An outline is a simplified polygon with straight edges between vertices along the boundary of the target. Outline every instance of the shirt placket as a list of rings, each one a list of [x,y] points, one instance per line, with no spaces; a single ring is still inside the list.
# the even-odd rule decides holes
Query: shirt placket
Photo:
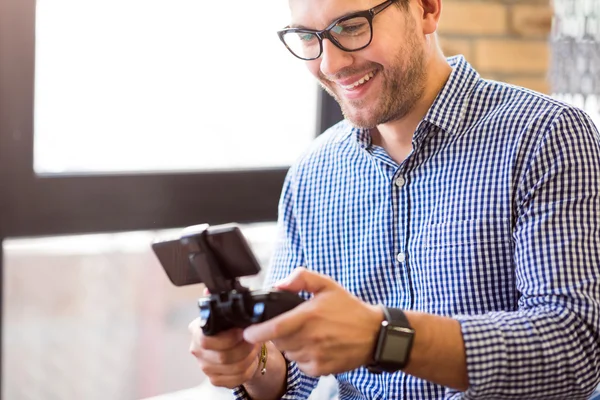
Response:
[[[398,307],[406,309],[410,307],[413,298],[412,289],[412,285],[409,267],[409,254],[407,250],[408,237],[409,233],[409,192],[408,188],[409,184],[409,172],[407,168],[408,158],[396,170],[391,182],[391,187],[393,203],[392,205],[394,213],[394,230],[395,234],[393,252],[394,270],[399,289],[400,297]]]
[[[392,186],[394,203],[394,218],[396,238],[395,243],[395,252],[394,256],[396,271],[396,275],[403,294],[401,301],[398,307],[409,310],[414,308],[415,301],[414,284],[410,266],[411,260],[411,255],[409,251],[410,234],[414,216],[411,209],[411,205],[414,200],[412,195],[417,193],[411,193],[410,186],[411,174],[423,149],[425,140],[433,127],[428,123],[422,121],[417,128],[413,136],[412,145],[412,150],[406,158],[398,167],[392,181]]]

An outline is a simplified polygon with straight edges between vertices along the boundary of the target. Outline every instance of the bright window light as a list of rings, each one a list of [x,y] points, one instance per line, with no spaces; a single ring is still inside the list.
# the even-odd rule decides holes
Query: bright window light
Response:
[[[287,2],[258,3],[242,0],[215,2],[192,0],[39,0],[37,4],[35,114],[35,170],[39,173],[67,173],[175,171],[281,167],[290,165],[316,134],[317,86],[301,61],[294,58],[279,41],[275,31],[289,22]]]

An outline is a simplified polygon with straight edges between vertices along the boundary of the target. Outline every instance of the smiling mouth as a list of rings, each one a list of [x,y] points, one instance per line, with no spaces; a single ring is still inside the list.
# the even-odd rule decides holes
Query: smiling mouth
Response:
[[[348,90],[352,90],[364,84],[374,77],[377,73],[373,71],[368,73],[364,76],[355,82],[349,85],[340,85],[343,89]]]

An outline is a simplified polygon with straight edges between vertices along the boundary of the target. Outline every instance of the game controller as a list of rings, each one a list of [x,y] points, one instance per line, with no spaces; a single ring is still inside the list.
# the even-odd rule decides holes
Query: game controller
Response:
[[[272,290],[267,291],[261,290],[243,292],[233,291],[220,296],[214,295],[208,298],[200,299],[199,303],[201,320],[201,326],[205,335],[211,336],[232,328],[245,328],[253,324],[266,321],[292,309],[304,301],[301,297],[291,292]]]
[[[203,224],[186,228],[178,239],[157,241],[152,244],[152,248],[168,277],[174,285],[179,286],[204,283],[210,293],[209,297],[200,298],[198,302],[201,325],[204,335],[211,336],[233,328],[245,328],[253,324],[266,321],[290,310],[302,303],[304,299],[295,293],[278,290],[251,290],[243,286],[239,281],[240,277],[254,275],[260,273],[260,266],[237,224],[229,224],[214,226]]]

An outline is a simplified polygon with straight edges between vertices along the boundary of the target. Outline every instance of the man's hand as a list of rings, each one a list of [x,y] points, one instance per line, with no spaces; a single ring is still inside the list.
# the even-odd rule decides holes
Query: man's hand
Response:
[[[295,361],[303,372],[312,376],[321,376],[353,370],[370,362],[380,324],[383,319],[383,312],[379,307],[367,304],[358,299],[329,277],[298,267],[286,280],[277,284],[275,288],[295,292],[306,291],[314,294],[313,298],[290,311],[263,323],[247,327],[244,332],[244,339],[251,343],[260,343],[271,340],[288,359]]]
[[[189,328],[192,338],[189,351],[196,357],[201,369],[207,376],[213,385],[228,388],[234,388],[247,382],[255,376],[258,369],[258,356],[260,349],[260,345],[248,343],[244,340],[240,329],[234,329],[220,333],[215,336],[208,337],[203,335],[198,318],[190,323]]]

